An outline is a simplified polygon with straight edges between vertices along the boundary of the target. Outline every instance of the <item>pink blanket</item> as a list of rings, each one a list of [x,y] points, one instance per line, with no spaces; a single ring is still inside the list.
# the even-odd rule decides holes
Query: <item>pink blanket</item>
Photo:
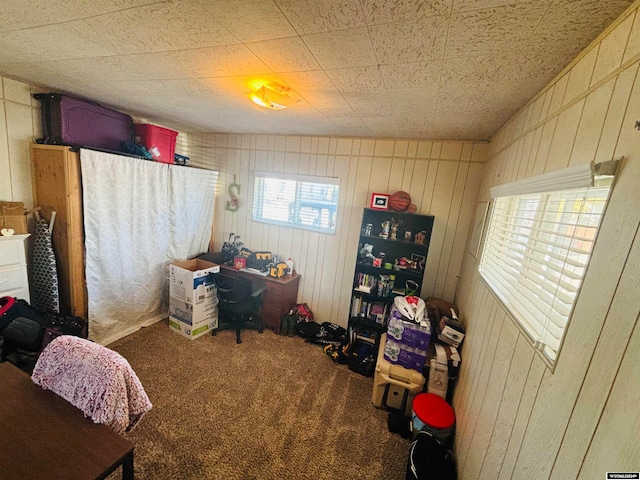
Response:
[[[106,424],[119,433],[130,430],[152,406],[138,378],[126,359],[116,352],[108,348],[84,339],[72,336],[60,336],[51,342],[42,352],[33,371],[32,380],[43,388],[52,391],[78,408],[95,423]]]

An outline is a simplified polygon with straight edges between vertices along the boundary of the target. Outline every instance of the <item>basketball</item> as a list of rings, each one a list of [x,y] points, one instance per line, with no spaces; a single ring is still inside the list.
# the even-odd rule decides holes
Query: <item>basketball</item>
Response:
[[[415,213],[417,211],[417,207],[414,203],[410,204],[406,210],[407,212],[411,213]]]
[[[402,211],[406,210],[411,203],[411,199],[410,195],[406,192],[402,191],[397,191],[390,196],[389,201],[389,208],[395,211]]]

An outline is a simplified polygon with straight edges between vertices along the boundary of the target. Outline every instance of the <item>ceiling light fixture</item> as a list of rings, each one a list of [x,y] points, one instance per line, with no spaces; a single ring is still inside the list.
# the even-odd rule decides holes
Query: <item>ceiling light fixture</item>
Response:
[[[253,102],[260,106],[276,110],[281,110],[298,102],[299,100],[292,98],[287,94],[291,89],[282,85],[273,82],[263,84],[254,91],[246,94]]]

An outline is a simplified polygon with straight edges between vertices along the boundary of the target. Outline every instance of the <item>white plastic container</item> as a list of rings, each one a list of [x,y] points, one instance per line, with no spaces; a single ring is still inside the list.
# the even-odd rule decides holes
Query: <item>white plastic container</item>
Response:
[[[425,383],[425,378],[420,372],[397,365],[392,364],[384,358],[382,345],[385,343],[387,334],[383,333],[381,338],[374,378],[372,398],[372,403],[377,407],[389,407],[397,410],[401,408],[405,393],[407,393],[407,401],[404,414],[407,416],[411,415],[413,398],[422,391]],[[386,402],[386,405],[383,405],[384,390],[388,390]]]

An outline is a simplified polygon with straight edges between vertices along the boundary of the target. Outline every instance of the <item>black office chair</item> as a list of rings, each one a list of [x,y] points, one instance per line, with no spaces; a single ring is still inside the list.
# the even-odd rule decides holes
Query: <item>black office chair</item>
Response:
[[[264,285],[254,290],[252,282],[248,279],[220,274],[214,275],[219,302],[218,306],[219,312],[219,328],[212,331],[212,335],[216,335],[216,331],[235,329],[236,333],[236,344],[242,343],[240,335],[242,329],[254,329],[262,333],[265,327],[259,312],[262,302],[262,295],[265,289]]]

